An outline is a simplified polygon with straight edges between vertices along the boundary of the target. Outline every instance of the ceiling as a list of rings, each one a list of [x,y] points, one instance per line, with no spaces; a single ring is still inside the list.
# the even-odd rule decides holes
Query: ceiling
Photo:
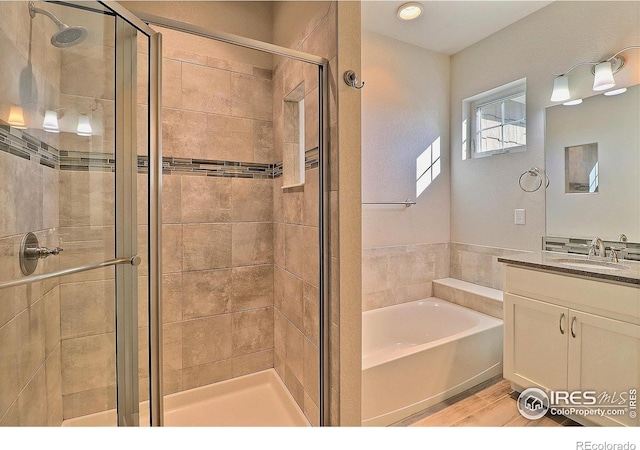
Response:
[[[376,0],[372,1],[362,1],[362,28],[440,53],[451,55],[483,39],[551,3],[551,1],[531,1],[525,0],[495,1],[475,0],[421,1],[425,11],[419,18],[408,22],[402,21],[395,16],[397,8],[408,1],[393,1]]]

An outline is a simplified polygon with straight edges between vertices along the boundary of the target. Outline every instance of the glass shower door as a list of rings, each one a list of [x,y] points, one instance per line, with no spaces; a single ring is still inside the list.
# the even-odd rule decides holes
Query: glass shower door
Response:
[[[81,9],[72,4],[28,3],[19,1],[0,3],[0,55],[3,78],[0,97],[0,426],[114,425],[137,425],[137,361],[138,357],[136,307],[138,250],[135,231],[137,226],[136,169],[136,90],[126,80],[134,80],[136,31],[104,4],[83,2]]]

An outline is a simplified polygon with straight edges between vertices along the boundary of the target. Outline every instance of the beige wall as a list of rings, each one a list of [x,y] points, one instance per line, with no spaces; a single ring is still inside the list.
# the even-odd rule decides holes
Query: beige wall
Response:
[[[579,61],[597,60],[639,40],[638,29],[638,2],[555,2],[453,56],[451,72],[451,130],[452,166],[451,237],[454,242],[529,250],[540,250],[541,237],[545,234],[545,193],[543,189],[533,193],[525,193],[518,187],[517,180],[521,173],[531,167],[544,168],[544,108],[551,106],[550,97],[554,74],[562,73]],[[527,152],[509,154],[462,161],[461,156],[461,108],[463,99],[523,77],[527,77]],[[587,67],[571,72],[570,82],[575,95],[593,94],[589,88],[593,78]],[[526,208],[527,225],[514,225],[514,208]],[[637,71],[632,64],[615,76],[622,84]],[[630,58],[637,60],[637,55],[629,53]],[[550,182],[563,184],[561,179]]]

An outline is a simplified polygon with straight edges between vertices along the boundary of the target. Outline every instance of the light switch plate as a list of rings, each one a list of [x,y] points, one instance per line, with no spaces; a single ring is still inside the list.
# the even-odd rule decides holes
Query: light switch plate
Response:
[[[518,225],[522,225],[526,224],[526,210],[524,209],[515,209],[515,224]]]

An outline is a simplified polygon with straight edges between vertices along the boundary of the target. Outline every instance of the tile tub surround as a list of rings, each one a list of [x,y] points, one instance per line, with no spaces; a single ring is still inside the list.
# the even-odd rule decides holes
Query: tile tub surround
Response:
[[[370,310],[431,297],[433,292],[432,287],[432,280],[449,277],[449,243],[439,243],[437,244],[421,244],[386,247],[363,249],[363,311]]]
[[[434,297],[457,304],[464,307],[486,314],[499,319],[503,319],[503,292],[498,290],[452,278],[433,280],[433,293]]]
[[[526,252],[522,250],[507,249],[503,248],[450,242],[451,258],[450,277],[499,290],[502,290],[502,264],[497,261],[499,257],[512,255]]]

